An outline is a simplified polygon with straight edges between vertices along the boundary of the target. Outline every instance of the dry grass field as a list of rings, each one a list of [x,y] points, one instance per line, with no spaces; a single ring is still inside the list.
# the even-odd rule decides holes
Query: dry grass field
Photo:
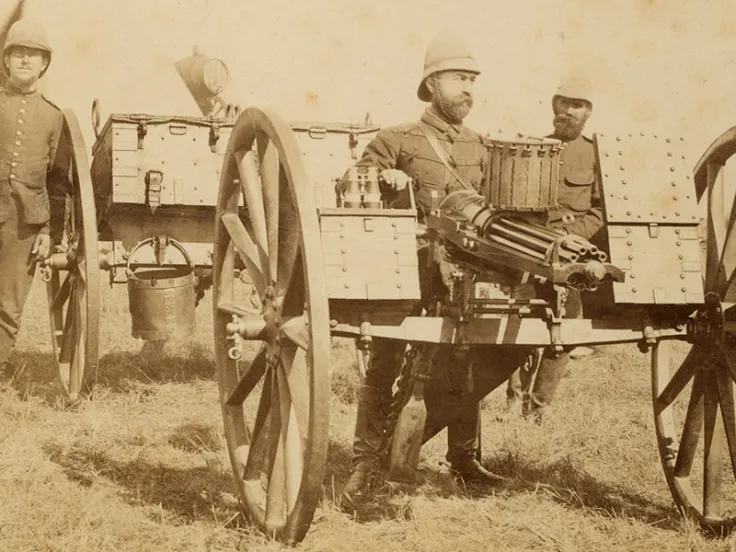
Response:
[[[210,297],[197,308],[198,331],[191,340],[168,344],[154,356],[139,355],[142,343],[131,338],[125,287],[103,288],[100,376],[95,399],[74,412],[61,411],[50,352],[44,287],[37,281],[32,292],[14,361],[25,368],[14,381],[0,385],[0,550],[5,551],[252,551],[285,549],[251,528],[239,512],[222,432],[211,340]],[[335,342],[331,442],[322,498],[311,530],[300,547],[304,551],[509,550],[607,551],[654,550],[733,551],[736,539],[707,539],[691,524],[682,520],[673,506],[659,465],[650,406],[648,359],[632,346],[609,347],[606,355],[572,362],[552,414],[542,428],[522,420],[501,425],[493,420],[503,403],[503,391],[497,391],[484,402],[484,461],[494,470],[509,477],[508,485],[480,494],[454,484],[442,462],[445,450],[444,433],[423,449],[423,481],[416,489],[385,484],[373,505],[356,520],[338,510],[335,503],[349,472],[349,455],[358,379],[350,344]]]

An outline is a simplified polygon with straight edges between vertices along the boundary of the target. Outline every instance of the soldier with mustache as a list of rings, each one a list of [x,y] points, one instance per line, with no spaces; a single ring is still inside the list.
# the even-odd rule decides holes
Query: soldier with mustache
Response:
[[[62,112],[39,92],[39,81],[48,69],[52,54],[45,32],[40,26],[22,18],[10,27],[3,50],[3,68],[8,76],[6,88],[0,88],[0,266],[4,267],[0,281],[0,375],[9,375],[10,367],[7,361],[19,330],[24,305],[33,280],[36,263],[48,257],[52,244],[51,231],[61,227],[57,220],[63,216],[68,183],[63,155],[57,155],[63,120]],[[53,214],[56,223],[49,223]]]
[[[559,183],[558,198],[559,208],[549,212],[547,226],[590,239],[603,228],[600,192],[593,142],[581,133],[593,109],[590,83],[584,75],[573,75],[562,82],[552,99],[554,131],[549,137],[562,141],[565,146],[561,154],[563,177]],[[509,380],[507,390],[507,414],[517,412],[520,405],[523,415],[532,415],[537,422],[541,421],[545,408],[551,403],[559,383],[564,375],[569,358],[569,350],[555,358],[549,350],[536,350],[529,358],[525,366],[513,374]],[[580,292],[569,288],[565,309],[565,318],[576,318],[582,316],[582,302]],[[539,296],[542,292],[539,286],[526,284],[514,290],[514,296],[522,300]],[[531,388],[531,380],[536,370],[536,378]]]
[[[473,84],[480,70],[464,39],[444,31],[428,45],[422,78],[417,92],[419,99],[430,104],[418,121],[383,129],[367,147],[357,167],[377,167],[381,178],[381,193],[391,207],[409,207],[408,187],[416,181],[415,196],[419,222],[451,191],[466,189],[480,190],[486,153],[482,137],[462,124],[473,104]],[[352,509],[360,498],[367,493],[380,465],[379,451],[392,401],[392,387],[402,363],[405,347],[402,342],[374,339],[373,359],[359,393],[353,450],[353,471],[343,491],[342,502],[344,508]],[[427,419],[424,435],[425,441],[448,425],[448,460],[452,474],[465,481],[486,484],[498,483],[501,479],[478,463],[479,404],[477,399],[463,400],[439,385],[433,390],[429,383],[426,389]],[[448,293],[449,262],[440,262],[437,270],[428,268],[428,246],[420,240],[418,247],[420,278],[423,299]],[[494,387],[503,383],[518,364],[506,363],[510,369],[496,373]],[[430,361],[445,366],[458,360],[443,358]]]

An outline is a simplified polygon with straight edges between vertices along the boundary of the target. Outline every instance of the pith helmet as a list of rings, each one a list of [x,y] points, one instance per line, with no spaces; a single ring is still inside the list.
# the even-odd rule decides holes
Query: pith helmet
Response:
[[[50,64],[52,52],[44,29],[37,23],[26,19],[22,19],[17,21],[10,27],[5,44],[3,48],[3,55],[11,48],[15,46],[22,46],[45,51],[48,55]],[[42,76],[48,67],[48,65],[41,74]]]
[[[465,71],[477,74],[481,72],[477,63],[467,44],[462,37],[448,31],[442,31],[428,44],[425,56],[423,76],[417,92],[419,99],[423,101],[430,101],[431,95],[425,84],[428,77],[435,73],[448,70]]]
[[[553,106],[556,98],[560,96],[572,99],[584,100],[593,105],[594,93],[591,81],[586,74],[578,73],[563,77],[553,97]]]

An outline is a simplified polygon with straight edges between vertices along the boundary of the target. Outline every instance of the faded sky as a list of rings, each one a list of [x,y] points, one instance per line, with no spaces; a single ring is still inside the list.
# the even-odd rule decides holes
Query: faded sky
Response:
[[[601,0],[517,1],[435,0],[303,0],[299,2],[280,0],[27,0],[26,14],[44,23],[56,53],[45,84],[50,98],[62,106],[75,109],[90,139],[89,108],[95,96],[101,100],[103,119],[111,112],[134,112],[199,114],[172,66],[175,61],[190,54],[195,43],[206,54],[223,59],[229,65],[232,81],[227,97],[243,106],[268,105],[276,108],[286,119],[359,121],[370,110],[374,122],[385,125],[416,118],[423,107],[415,95],[427,41],[444,27],[464,32],[484,71],[476,84],[476,106],[467,123],[481,132],[507,132],[544,133],[550,129],[550,98],[562,72],[573,66],[593,73],[599,92],[589,131],[645,125],[664,133],[683,135],[691,145],[692,164],[715,136],[736,123],[736,3],[732,0]]]

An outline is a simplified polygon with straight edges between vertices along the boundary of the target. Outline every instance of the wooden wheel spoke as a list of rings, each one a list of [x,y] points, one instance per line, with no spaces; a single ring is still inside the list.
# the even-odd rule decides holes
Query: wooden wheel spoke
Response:
[[[235,154],[236,160],[241,181],[241,186],[243,194],[248,211],[248,217],[252,224],[254,238],[259,247],[268,253],[268,243],[266,225],[266,215],[264,208],[261,179],[259,176],[257,164],[252,151],[240,151]]]
[[[280,368],[283,372],[288,388],[292,410],[300,434],[306,437],[309,427],[309,415],[310,411],[309,398],[310,383],[306,352],[300,347],[283,345],[281,349],[280,356]]]
[[[268,463],[269,468],[268,475],[268,483],[266,497],[266,517],[265,522],[267,530],[270,534],[284,524],[286,515],[285,507],[286,483],[286,478],[284,446],[283,436],[286,432],[285,426],[288,422],[288,416],[289,402],[284,400],[283,384],[280,380],[278,369],[273,371],[274,384],[272,388],[271,408],[272,414],[268,439],[270,455]],[[284,408],[288,412],[284,416]]]
[[[244,474],[244,479],[248,480],[254,477],[259,478],[263,467],[267,461],[271,450],[275,450],[275,443],[272,430],[274,412],[273,403],[273,388],[276,384],[273,380],[273,371],[269,371],[266,375],[252,432],[249,452]],[[279,439],[277,434],[275,439]]]
[[[678,369],[657,398],[655,405],[655,415],[659,413],[672,404],[701,367],[700,362],[703,356],[697,348],[693,347],[688,354],[684,362]]]
[[[281,333],[293,343],[306,351],[309,347],[310,336],[305,314],[305,315],[293,317],[283,323],[280,329]]]
[[[719,369],[717,372],[718,395],[723,423],[724,431],[726,436],[733,473],[736,475],[736,410],[734,406],[734,384],[729,374],[723,369]]]
[[[703,515],[708,518],[719,518],[721,513],[722,460],[724,431],[721,419],[718,415],[719,405],[719,398],[717,376],[715,372],[710,370],[705,375],[704,412],[704,469],[703,500]]]
[[[235,387],[227,397],[225,402],[230,407],[241,406],[262,378],[266,369],[266,351],[264,346],[246,369]]]
[[[68,300],[70,296],[71,286],[71,274],[67,274],[66,278],[64,280],[59,288],[54,295],[50,307],[53,310],[57,310],[63,307],[64,303]]]
[[[279,399],[281,418],[283,461],[285,484],[285,493],[287,512],[291,511],[295,505],[301,483],[303,472],[303,451],[300,433],[307,430],[299,424],[292,398],[291,387],[284,362],[284,356],[282,355],[277,367],[277,378],[279,382]]]
[[[260,252],[258,247],[252,240],[238,214],[232,213],[222,215],[221,220],[228,233],[231,240],[244,263],[252,279],[254,284],[261,295],[265,292],[266,284],[261,260],[264,255]]]
[[[704,389],[703,372],[698,372],[695,376],[693,382],[690,399],[682,432],[682,437],[677,456],[675,467],[675,475],[678,477],[689,476],[693,463],[703,424],[704,404]]]
[[[276,279],[278,274],[279,248],[279,229],[281,224],[280,217],[280,205],[281,179],[284,175],[281,170],[276,145],[263,134],[259,134],[256,139],[260,164],[263,200],[269,259],[270,263],[269,267],[272,278]]]
[[[282,199],[279,217],[281,222],[279,230],[278,269],[276,276],[276,289],[279,296],[284,296],[291,285],[296,271],[296,265],[298,261],[302,237],[298,222],[299,216],[296,207],[288,193],[288,183],[283,171],[280,178],[281,186],[280,194]]]

